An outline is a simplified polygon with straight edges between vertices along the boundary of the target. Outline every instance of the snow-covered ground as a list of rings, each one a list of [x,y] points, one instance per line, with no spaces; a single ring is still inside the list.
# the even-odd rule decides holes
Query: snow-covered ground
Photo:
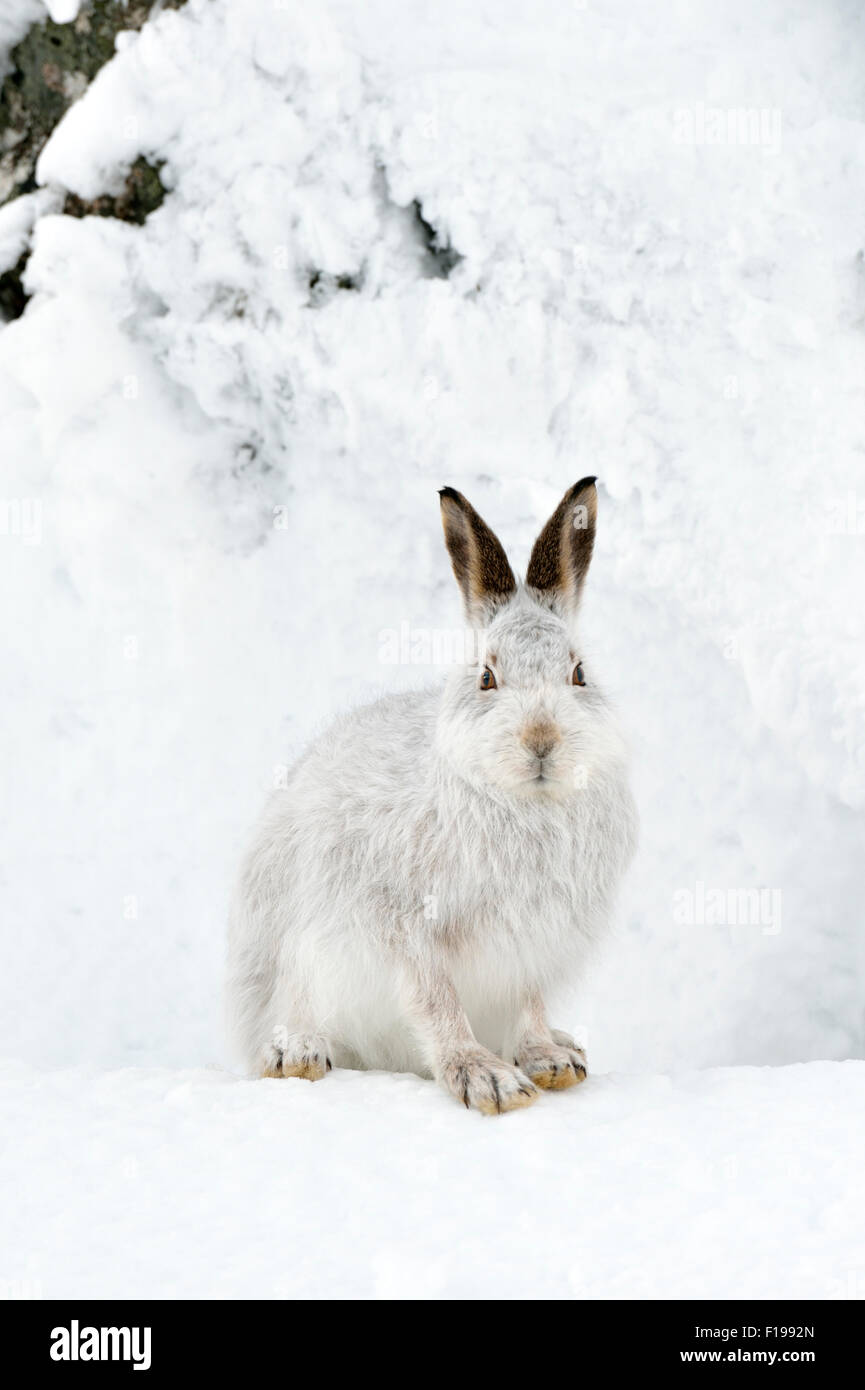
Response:
[[[411,1076],[340,1072],[315,1085],[299,1080],[249,1082],[220,1070],[58,1070],[41,1074],[23,1065],[0,1071],[0,1132],[13,1136],[0,1162],[2,1191],[16,1193],[4,1218],[4,1241],[23,1254],[18,1283],[0,1293],[46,1297],[499,1298],[520,1299],[773,1297],[840,1299],[865,1297],[865,1209],[859,1197],[865,1128],[865,1062],[712,1070],[671,1077],[630,1074],[595,1078],[569,1092],[545,1094],[531,1109],[493,1120],[466,1111],[432,1084]]]
[[[810,1293],[846,1279],[856,1222],[847,1157],[861,1095],[865,1036],[865,606],[865,255],[865,14],[840,0],[683,4],[385,0],[192,0],[131,36],[54,133],[39,163],[43,190],[0,213],[0,271],[15,261],[34,223],[25,317],[0,329],[0,727],[2,731],[0,1055],[77,1070],[14,1082],[22,1129],[10,1159],[31,1162],[32,1197],[12,1213],[22,1239],[1,1244],[0,1279],[20,1279],[32,1255],[47,1292],[156,1291],[264,1292],[304,1280],[318,1293],[396,1287],[408,1268],[418,1288],[517,1290],[529,1248],[537,1291],[649,1292],[659,1259],[659,1292]],[[337,1076],[320,1087],[251,1085],[191,1068],[226,1065],[219,1005],[226,895],[242,841],[267,788],[331,710],[436,673],[380,661],[383,632],[454,626],[458,605],[441,538],[436,488],[457,485],[497,529],[518,566],[563,489],[586,472],[601,478],[601,529],[586,604],[586,642],[632,733],[643,845],[622,900],[618,935],[579,996],[561,1000],[555,1023],[587,1031],[590,1063],[608,1075],[487,1129],[413,1078]],[[114,188],[139,153],[159,162],[170,195],[144,227],[57,215],[64,188],[87,198]],[[3,0],[0,47],[21,36],[37,0]],[[317,1263],[298,1244],[327,1213],[334,1238]],[[691,1068],[817,1062],[821,1065],[692,1074]],[[136,1175],[122,1205],[117,1160]]]

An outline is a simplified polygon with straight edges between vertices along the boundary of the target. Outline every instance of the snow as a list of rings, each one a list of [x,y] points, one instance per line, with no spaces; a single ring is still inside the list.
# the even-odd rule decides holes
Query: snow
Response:
[[[20,196],[0,208],[0,263],[5,269],[14,266],[27,247],[35,224],[43,214],[58,210],[58,199],[55,189],[41,188],[34,192]]]
[[[865,1212],[860,1199],[865,1063],[690,1071],[675,1078],[634,1074],[592,1078],[572,1092],[545,1095],[530,1109],[494,1120],[466,1111],[429,1081],[377,1073],[334,1072],[323,1081],[244,1081],[220,1070],[37,1070],[9,1065],[0,1075],[0,1132],[15,1136],[0,1161],[3,1189],[17,1194],[4,1211],[2,1248],[29,1252],[10,1296],[31,1296],[381,1299],[496,1298],[522,1299],[772,1297],[835,1299],[865,1296]]]
[[[591,1295],[659,1278],[665,1289],[774,1293],[844,1279],[852,1235],[843,1112],[852,1131],[865,1047],[862,829],[865,812],[865,486],[861,405],[865,119],[861,75],[864,17],[847,4],[776,0],[667,7],[456,4],[193,0],[130,34],[42,151],[39,192],[0,218],[1,271],[32,233],[27,314],[0,330],[2,715],[4,968],[0,982],[0,1055],[77,1071],[20,1081],[37,1149],[75,1109],[103,1116],[64,1243],[93,1221],[98,1245],[66,1275],[79,1294],[96,1288],[116,1230],[144,1244],[113,1272],[139,1292],[168,1277],[165,1254],[195,1234],[210,1289],[259,1290],[295,1276],[267,1244],[268,1201],[302,1234],[331,1206],[367,1234],[342,1248],[344,1288],[412,1277],[459,1288],[459,1249],[501,1289],[520,1278],[478,1175],[460,1179],[459,1153],[480,1143],[530,1228],[529,1180],[550,1203],[532,1277],[538,1288],[564,1287],[585,1249]],[[455,626],[459,606],[441,541],[436,488],[458,485],[500,534],[518,567],[565,487],[587,472],[601,477],[601,526],[586,604],[586,643],[631,732],[643,839],[605,959],[553,1022],[585,1033],[597,1080],[487,1131],[413,1078],[340,1076],[298,1093],[188,1069],[226,1063],[219,1006],[226,897],[241,845],[265,792],[330,712],[432,673],[379,661],[383,631]],[[56,215],[60,191],[112,192],[139,153],[160,162],[169,197],[143,228]],[[135,1193],[142,1210],[103,1221],[92,1195],[140,1144],[153,1160]],[[408,1207],[387,1211],[377,1166],[393,1145]],[[444,278],[412,204],[459,258]],[[20,37],[33,4],[0,13],[0,49]],[[242,1257],[224,1246],[244,1215],[259,1246]],[[627,1216],[643,1235],[634,1264],[622,1263]],[[253,1151],[286,1181],[278,1196],[262,1184]],[[163,1202],[162,1246],[147,1246],[146,1218]],[[749,919],[734,905],[759,894],[778,909]],[[302,1277],[337,1282],[334,1252]],[[225,1205],[238,1208],[235,1228],[203,1229]],[[740,1185],[708,1175],[733,1152]],[[735,910],[695,910],[719,891]],[[801,1147],[810,1183],[787,1171]],[[566,1186],[570,1227],[552,1205]],[[184,1186],[187,1159],[202,1189]]]
[[[24,36],[31,25],[45,18],[45,7],[41,0],[0,0],[0,78],[5,77],[9,67],[8,54]]]
[[[45,0],[45,7],[52,19],[59,24],[70,22],[77,17],[80,7],[80,0]]]

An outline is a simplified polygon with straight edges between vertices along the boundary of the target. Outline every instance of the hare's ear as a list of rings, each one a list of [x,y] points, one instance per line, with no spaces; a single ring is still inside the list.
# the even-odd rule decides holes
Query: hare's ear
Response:
[[[465,498],[453,488],[447,487],[440,491],[442,518],[446,543],[456,578],[462,592],[467,618],[481,627],[497,605],[516,591],[516,582],[503,548],[498,539]]]
[[[550,598],[558,598],[566,610],[576,610],[593,552],[597,513],[597,495],[594,477],[586,477],[569,489],[534,544],[526,577],[526,584]]]

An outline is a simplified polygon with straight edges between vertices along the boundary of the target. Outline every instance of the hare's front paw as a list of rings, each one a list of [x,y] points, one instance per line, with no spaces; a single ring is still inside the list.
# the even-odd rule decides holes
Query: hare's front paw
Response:
[[[261,1077],[296,1077],[313,1081],[321,1079],[332,1067],[326,1039],[316,1034],[290,1033],[285,1027],[279,1027],[274,1030],[273,1042],[261,1067]]]
[[[446,1088],[469,1108],[473,1107],[487,1114],[499,1114],[529,1105],[538,1097],[538,1091],[522,1071],[505,1063],[493,1053],[480,1047],[465,1050],[450,1057],[442,1070],[441,1079]]]
[[[568,1038],[564,1045],[558,1042],[525,1045],[519,1049],[515,1062],[529,1077],[535,1086],[545,1089],[565,1089],[586,1080],[586,1057],[584,1051]]]

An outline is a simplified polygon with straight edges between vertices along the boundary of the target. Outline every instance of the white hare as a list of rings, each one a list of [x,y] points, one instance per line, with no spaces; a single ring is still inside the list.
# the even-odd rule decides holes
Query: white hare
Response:
[[[499,541],[461,494],[448,487],[440,493],[445,539],[471,628],[481,635],[479,659],[456,668],[440,689],[391,695],[341,718],[313,743],[292,769],[287,786],[273,793],[244,864],[230,919],[228,999],[233,1028],[249,1068],[259,1075],[320,1079],[333,1065],[413,1071],[434,1076],[459,1100],[489,1114],[529,1105],[541,1088],[560,1089],[585,1079],[585,1056],[569,1036],[549,1028],[544,1000],[550,991],[572,981],[607,924],[616,887],[633,851],[637,830],[622,738],[579,644],[574,622],[593,547],[597,509],[596,480],[587,477],[569,490],[535,543],[524,585],[517,583]]]

